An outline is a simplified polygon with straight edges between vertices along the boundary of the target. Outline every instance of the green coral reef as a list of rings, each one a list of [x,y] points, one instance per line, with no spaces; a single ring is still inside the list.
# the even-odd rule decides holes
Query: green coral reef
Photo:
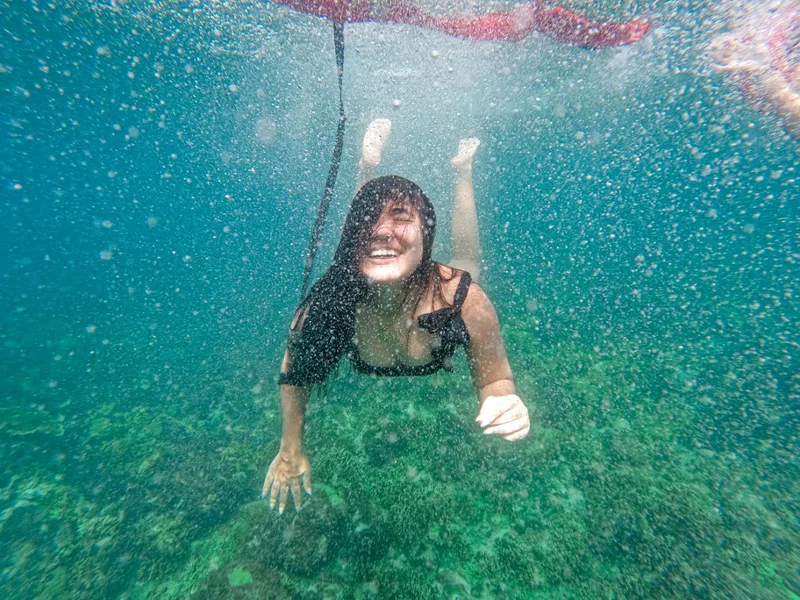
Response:
[[[708,407],[724,405],[731,388],[716,382],[707,361],[647,349],[622,338],[553,340],[532,321],[505,330],[521,393],[532,407],[534,430],[526,441],[512,444],[482,435],[473,422],[477,407],[463,360],[455,373],[414,380],[360,378],[343,369],[335,383],[309,406],[305,444],[314,472],[313,494],[297,512],[290,507],[281,517],[258,498],[265,469],[278,447],[280,428],[277,392],[267,381],[253,385],[210,383],[217,400],[191,412],[191,392],[137,385],[127,396],[77,412],[71,404],[50,412],[6,398],[0,435],[6,460],[0,502],[0,575],[5,598],[305,598],[356,599],[495,598],[517,599],[726,598],[797,599],[800,588],[797,477],[773,438],[750,456],[710,443]],[[763,406],[765,381],[751,385]]]

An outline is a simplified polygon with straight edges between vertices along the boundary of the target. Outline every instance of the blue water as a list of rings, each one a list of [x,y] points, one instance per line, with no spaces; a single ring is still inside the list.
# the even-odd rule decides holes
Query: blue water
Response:
[[[589,8],[597,15],[652,17],[655,29],[637,46],[596,51],[569,48],[537,35],[517,44],[467,42],[408,27],[367,24],[346,27],[345,101],[348,120],[344,158],[316,274],[331,257],[354,186],[361,135],[373,117],[391,117],[394,131],[380,172],[401,174],[421,184],[437,206],[441,225],[435,256],[448,259],[452,156],[460,137],[481,138],[474,174],[486,271],[482,283],[498,309],[520,394],[533,408],[534,432],[517,446],[482,439],[471,427],[476,409],[462,356],[454,374],[418,381],[375,381],[345,373],[309,411],[306,443],[319,486],[304,511],[278,520],[258,499],[265,470],[279,445],[280,413],[275,381],[289,319],[298,299],[303,258],[328,167],[337,117],[331,24],[272,5],[249,3],[41,3],[0,2],[1,250],[0,589],[10,598],[274,597],[279,598],[796,598],[800,596],[798,494],[798,156],[798,146],[771,116],[754,112],[731,83],[709,68],[708,42],[725,24],[717,5],[659,2]]]

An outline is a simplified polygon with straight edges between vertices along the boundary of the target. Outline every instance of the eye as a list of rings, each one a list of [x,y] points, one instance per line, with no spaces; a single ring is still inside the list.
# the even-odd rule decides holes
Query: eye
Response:
[[[391,211],[392,216],[396,219],[405,221],[407,220],[411,220],[413,217],[412,213],[409,208],[401,206],[397,206],[399,207],[394,207]]]

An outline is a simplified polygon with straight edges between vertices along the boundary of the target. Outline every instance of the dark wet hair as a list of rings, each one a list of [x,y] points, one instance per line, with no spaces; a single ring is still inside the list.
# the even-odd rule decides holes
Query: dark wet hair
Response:
[[[341,357],[348,349],[354,334],[356,304],[367,294],[368,282],[359,269],[360,249],[369,241],[369,237],[387,204],[391,202],[410,204],[420,217],[422,226],[422,258],[419,266],[408,279],[406,287],[407,299],[415,294],[418,301],[432,277],[439,285],[440,273],[431,257],[436,228],[436,214],[431,201],[416,184],[400,176],[384,176],[369,181],[358,192],[352,202],[344,224],[343,231],[331,266],[315,284],[298,308],[289,338],[288,349],[291,366],[284,382],[293,385],[315,384],[324,382]]]

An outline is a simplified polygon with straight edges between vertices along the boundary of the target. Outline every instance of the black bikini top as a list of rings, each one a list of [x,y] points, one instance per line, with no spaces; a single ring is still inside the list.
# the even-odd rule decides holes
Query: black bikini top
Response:
[[[469,334],[461,314],[461,309],[465,300],[472,280],[469,273],[463,272],[457,288],[452,306],[440,309],[418,316],[418,326],[432,334],[440,336],[441,343],[435,346],[432,351],[432,359],[429,363],[422,365],[410,365],[376,366],[365,363],[360,357],[357,347],[353,341],[348,352],[348,356],[355,370],[361,373],[370,374],[378,376],[421,376],[433,374],[441,369],[452,371],[452,357],[458,345],[466,345],[469,341]]]

